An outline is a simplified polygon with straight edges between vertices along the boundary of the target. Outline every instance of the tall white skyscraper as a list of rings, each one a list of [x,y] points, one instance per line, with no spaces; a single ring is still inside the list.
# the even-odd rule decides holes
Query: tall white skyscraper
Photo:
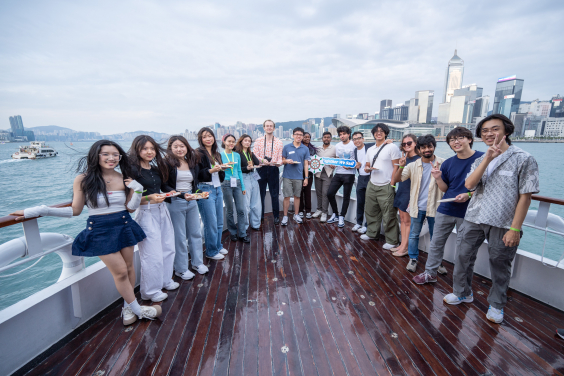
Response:
[[[454,55],[449,61],[448,66],[446,71],[445,84],[444,92],[443,103],[449,103],[451,98],[454,94],[454,90],[462,88],[463,75],[464,71],[464,62],[457,54],[457,50],[455,49]]]

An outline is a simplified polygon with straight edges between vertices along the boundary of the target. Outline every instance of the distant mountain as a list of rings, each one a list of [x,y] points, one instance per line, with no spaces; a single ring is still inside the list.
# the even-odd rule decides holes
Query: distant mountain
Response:
[[[28,127],[24,127],[25,129],[26,130],[37,131],[44,132],[63,131],[68,131],[75,132],[75,131],[69,128],[62,127],[54,125],[50,125],[46,126]]]
[[[303,127],[303,123],[307,120],[301,120],[297,121],[280,122],[276,123],[277,128],[278,127],[282,127],[285,131],[287,130],[291,130],[297,127]],[[325,117],[324,120],[324,127],[329,127],[332,123],[331,119],[333,118],[331,117]],[[310,119],[315,119],[315,124],[319,124],[322,118],[307,118]]]

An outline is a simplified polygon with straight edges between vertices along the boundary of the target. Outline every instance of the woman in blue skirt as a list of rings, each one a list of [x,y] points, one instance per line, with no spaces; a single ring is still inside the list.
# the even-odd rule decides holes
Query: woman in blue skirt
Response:
[[[125,152],[117,143],[107,140],[99,140],[92,145],[86,157],[80,159],[77,170],[79,174],[74,180],[72,207],[54,208],[43,205],[16,212],[12,215],[22,216],[18,220],[43,216],[71,217],[80,215],[85,205],[87,205],[89,214],[86,227],[75,239],[72,246],[72,254],[77,256],[92,257],[99,256],[113,276],[117,290],[124,299],[122,313],[124,325],[129,325],[142,318],[154,319],[162,313],[160,306],[140,306],[135,297],[134,289],[136,278],[134,267],[134,246],[147,237],[142,229],[129,215],[139,207],[143,188],[139,183],[131,179],[131,169]],[[116,171],[117,166],[121,172]]]

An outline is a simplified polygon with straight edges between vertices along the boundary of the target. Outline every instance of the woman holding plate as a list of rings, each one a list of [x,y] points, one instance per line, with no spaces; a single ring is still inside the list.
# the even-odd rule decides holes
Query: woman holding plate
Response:
[[[258,182],[260,176],[256,169],[260,167],[260,160],[251,152],[252,137],[246,134],[243,134],[236,143],[235,150],[239,153],[241,162],[241,169],[246,189],[246,216],[248,214],[246,228],[250,227],[256,231],[260,230],[261,219],[261,209],[260,188]]]

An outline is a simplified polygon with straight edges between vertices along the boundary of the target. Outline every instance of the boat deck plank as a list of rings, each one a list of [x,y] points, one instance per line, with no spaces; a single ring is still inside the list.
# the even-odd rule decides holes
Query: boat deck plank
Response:
[[[439,277],[436,284],[418,286],[411,281],[413,275],[405,269],[407,259],[397,259],[381,248],[382,241],[363,241],[350,231],[350,224],[342,229],[312,220],[299,225],[291,221],[287,227],[275,226],[272,215],[267,215],[260,231],[250,233],[252,243],[231,242],[226,232],[224,238],[229,254],[224,261],[209,261],[210,271],[189,281],[178,279],[181,288],[169,293],[169,298],[162,303],[163,315],[155,321],[141,321],[124,328],[119,317],[121,307],[115,307],[32,369],[26,375],[150,375],[336,375],[559,375],[564,376],[564,342],[555,335],[555,327],[564,325],[564,313],[514,291],[510,291],[504,321],[500,326],[485,319],[490,281],[476,275],[473,282],[474,302],[468,305],[448,306],[442,302],[443,295],[452,291],[452,265],[445,263],[449,274]],[[418,271],[422,271],[427,255],[422,252]]]

